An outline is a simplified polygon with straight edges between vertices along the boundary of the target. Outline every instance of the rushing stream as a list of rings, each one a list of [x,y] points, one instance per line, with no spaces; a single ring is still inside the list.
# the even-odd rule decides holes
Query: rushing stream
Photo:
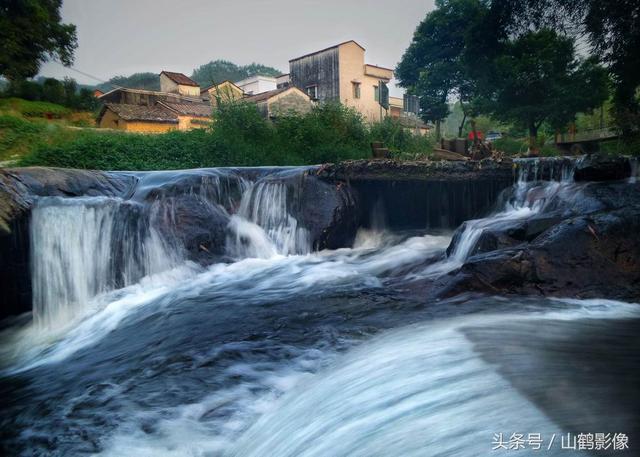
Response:
[[[413,281],[448,274],[473,254],[480,235],[488,228],[544,212],[556,192],[575,193],[570,167],[558,167],[545,176],[533,161],[487,217],[467,221],[447,256],[454,229],[392,231],[385,226],[384,206],[375,205],[369,227],[361,227],[351,248],[314,252],[307,229],[294,218],[284,185],[276,181],[244,180],[229,183],[216,178],[201,188],[196,199],[230,214],[223,261],[204,267],[188,260],[175,235],[160,228],[159,218],[175,217],[170,207],[114,198],[41,198],[35,206],[31,224],[34,313],[6,321],[0,335],[0,438],[4,455],[203,456],[402,456],[591,455],[595,452],[562,449],[568,433],[622,433],[638,436],[638,350],[640,346],[640,308],[635,304],[607,301],[465,295],[429,303],[409,289]],[[514,434],[540,434],[543,449],[493,450],[499,433],[507,439]],[[638,455],[612,449],[595,455]]]

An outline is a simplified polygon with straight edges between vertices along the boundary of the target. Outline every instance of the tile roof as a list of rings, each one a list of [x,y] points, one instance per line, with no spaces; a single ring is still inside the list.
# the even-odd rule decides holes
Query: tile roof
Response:
[[[159,104],[169,109],[178,114],[183,115],[187,115],[201,117],[207,117],[207,118],[212,116],[212,106],[207,103],[179,103],[163,102],[159,102]]]
[[[260,93],[253,95],[248,96],[243,99],[249,102],[256,103],[267,100],[272,97],[289,89],[289,87],[277,89]]]
[[[192,80],[192,79],[181,73],[165,71],[162,71],[161,74],[164,74],[170,79],[176,83],[182,85],[194,86],[198,87],[199,84]]]
[[[146,106],[126,104],[112,104],[105,104],[105,109],[108,108],[124,120],[131,121],[165,122],[174,123],[178,122],[177,114],[166,108],[159,105],[151,106]]]

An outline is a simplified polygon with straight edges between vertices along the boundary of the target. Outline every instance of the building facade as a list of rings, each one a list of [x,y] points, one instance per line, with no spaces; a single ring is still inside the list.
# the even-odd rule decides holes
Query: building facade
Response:
[[[254,95],[278,89],[277,86],[276,78],[272,77],[256,75],[234,83],[243,90],[244,94],[249,95]]]
[[[347,106],[352,107],[362,114],[368,122],[378,122],[388,115],[387,110],[383,109],[379,103],[379,89],[380,83],[388,84],[393,77],[393,70],[365,63],[365,48],[352,40],[290,60],[289,83],[303,91],[313,100],[321,102],[339,102]]]

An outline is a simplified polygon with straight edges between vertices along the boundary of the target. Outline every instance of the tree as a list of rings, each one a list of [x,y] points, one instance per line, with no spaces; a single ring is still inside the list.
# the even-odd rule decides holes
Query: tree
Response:
[[[530,140],[530,150],[536,151],[538,130],[545,120],[558,129],[574,119],[577,112],[586,112],[602,105],[607,97],[607,75],[605,70],[592,59],[580,61],[575,56],[573,40],[548,29],[542,29],[535,32],[530,32],[505,44],[502,55],[496,57],[492,64],[490,80],[486,80],[481,83],[483,94],[483,110],[489,112],[497,119],[516,123],[528,129]]]
[[[154,90],[160,90],[159,74],[148,72],[143,72],[139,73],[135,73],[129,76],[116,76],[108,80],[108,82],[100,84],[96,87],[105,92],[118,87],[123,87],[135,89]]]
[[[627,137],[640,135],[640,100],[638,95],[640,87],[640,11],[640,3],[636,0],[491,0],[490,5],[491,14],[486,17],[493,19],[497,28],[506,30],[513,35],[529,33],[533,21],[537,27],[550,27],[570,35],[589,45],[588,51],[597,56],[610,72],[613,91],[613,113],[617,123]]]
[[[35,76],[38,72],[42,63],[49,58],[57,59],[66,66],[72,65],[74,51],[77,46],[76,30],[74,25],[61,23],[60,9],[62,4],[62,0],[0,0],[0,75],[10,80],[17,80]]]
[[[422,119],[435,122],[438,130],[439,124],[449,113],[448,99],[455,96],[459,101],[463,111],[463,119],[458,129],[461,136],[466,117],[474,114],[471,102],[475,95],[475,83],[470,67],[473,63],[473,57],[467,51],[470,34],[474,26],[483,16],[483,7],[478,0],[436,0],[437,9],[429,13],[416,29],[411,44],[404,54],[395,72],[401,87],[407,88],[409,92],[419,97]]]
[[[219,83],[228,80],[234,82],[244,79],[251,76],[261,75],[266,76],[277,76],[282,73],[274,68],[255,63],[243,66],[239,66],[229,61],[223,60],[215,60],[196,68],[193,72],[191,78],[203,87],[209,86],[215,83]]]

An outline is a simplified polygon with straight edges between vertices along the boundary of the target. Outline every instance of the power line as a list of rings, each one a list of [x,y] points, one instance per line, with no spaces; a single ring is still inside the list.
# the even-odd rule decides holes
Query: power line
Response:
[[[116,85],[109,81],[95,76],[80,70],[70,65],[66,66],[56,59],[52,59],[52,61],[58,64],[64,68],[74,71],[77,73],[90,78],[98,81],[105,84],[108,84],[114,88],[118,89],[122,89],[124,87]]]

